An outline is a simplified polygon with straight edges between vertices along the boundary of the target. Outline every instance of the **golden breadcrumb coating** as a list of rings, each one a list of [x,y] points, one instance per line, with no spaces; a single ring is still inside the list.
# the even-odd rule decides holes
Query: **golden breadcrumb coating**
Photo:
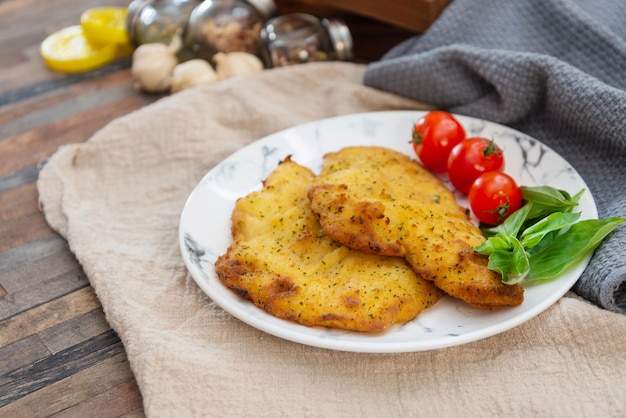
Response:
[[[409,321],[441,298],[444,294],[430,282],[419,278],[402,258],[367,254],[338,243],[324,234],[315,215],[311,211],[307,193],[315,176],[311,170],[288,159],[275,169],[264,183],[263,189],[252,193],[238,200],[232,214],[232,233],[234,242],[216,262],[216,271],[219,278],[226,286],[274,316],[309,326],[319,326],[366,332],[380,332],[393,325]]]
[[[487,268],[488,257],[475,253],[474,248],[485,240],[480,230],[471,220],[467,211],[457,203],[452,192],[434,175],[406,155],[386,148],[361,146],[345,148],[325,156],[322,170],[308,193],[313,211],[318,217],[325,233],[334,239],[352,248],[375,254],[404,257],[420,277],[434,282],[437,287],[477,308],[490,309],[502,306],[516,306],[523,302],[523,286],[503,284],[499,274]]]

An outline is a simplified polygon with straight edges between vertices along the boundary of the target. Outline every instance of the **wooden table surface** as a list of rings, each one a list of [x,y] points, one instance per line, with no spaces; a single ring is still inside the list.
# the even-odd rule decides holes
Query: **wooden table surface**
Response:
[[[129,0],[56,0],[52,1],[4,0],[0,2],[0,417],[56,416],[100,417],[143,416],[142,399],[120,340],[108,324],[86,276],[63,238],[50,229],[39,209],[36,183],[41,166],[61,145],[84,142],[96,131],[114,119],[162,98],[133,90],[129,57],[92,72],[71,75],[52,72],[46,68],[39,55],[39,44],[47,35],[67,26],[79,24],[81,12],[91,7],[111,5],[126,7]],[[366,62],[376,59],[391,46],[413,34],[373,21],[348,14],[345,18],[353,32],[357,61]]]

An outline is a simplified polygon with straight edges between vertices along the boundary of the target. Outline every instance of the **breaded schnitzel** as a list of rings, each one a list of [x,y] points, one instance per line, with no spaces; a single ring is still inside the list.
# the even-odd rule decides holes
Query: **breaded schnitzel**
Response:
[[[379,332],[393,325],[411,320],[442,297],[443,293],[430,282],[419,278],[402,258],[368,254],[337,243],[324,234],[315,215],[311,211],[307,193],[315,176],[311,170],[288,159],[278,166],[265,181],[262,190],[254,192],[238,200],[232,214],[232,233],[234,241],[225,254],[219,257],[216,263],[216,272],[223,284],[274,316],[294,321],[307,326],[320,326],[367,332]]]
[[[381,147],[362,147],[345,148],[325,156],[322,171],[308,192],[312,210],[318,217],[325,233],[334,239],[352,248],[375,254],[404,257],[420,277],[434,282],[437,287],[477,308],[488,309],[504,306],[515,306],[523,303],[523,288],[519,285],[507,285],[502,283],[500,274],[487,269],[487,257],[475,253],[474,248],[485,240],[480,230],[472,223],[467,211],[458,205],[453,194],[439,179],[406,155]]]

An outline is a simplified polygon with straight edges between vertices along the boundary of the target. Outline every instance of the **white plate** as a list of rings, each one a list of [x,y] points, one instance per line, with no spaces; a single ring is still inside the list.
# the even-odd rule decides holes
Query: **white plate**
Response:
[[[280,338],[312,346],[344,351],[365,352],[407,352],[437,349],[476,341],[508,330],[534,317],[552,305],[572,287],[588,263],[589,256],[557,280],[525,286],[525,301],[521,306],[493,311],[480,311],[450,297],[445,297],[412,321],[375,335],[307,327],[271,316],[223,286],[215,274],[214,263],[219,255],[223,254],[231,242],[230,217],[236,199],[261,188],[261,181],[289,154],[297,162],[319,172],[324,153],[352,145],[380,145],[414,156],[409,140],[412,124],[425,112],[407,111],[391,111],[355,114],[316,121],[282,131],[259,140],[236,152],[207,173],[190,195],[181,215],[179,234],[179,243],[186,266],[201,289],[226,311],[247,324]],[[596,206],[587,186],[572,166],[554,151],[531,137],[501,125],[473,118],[456,115],[470,136],[483,136],[494,139],[505,150],[506,172],[523,185],[549,185],[574,193],[582,189],[587,190],[580,201],[581,219],[597,218]],[[467,206],[465,198],[457,196],[462,205]]]

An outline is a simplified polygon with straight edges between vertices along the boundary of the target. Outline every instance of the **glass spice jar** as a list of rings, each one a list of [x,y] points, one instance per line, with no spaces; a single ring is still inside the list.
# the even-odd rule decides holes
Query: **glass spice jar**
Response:
[[[210,62],[213,56],[218,52],[227,53],[237,51],[247,52],[259,56],[260,36],[261,29],[267,20],[276,14],[276,4],[271,0],[205,0],[194,8],[189,18],[188,29],[185,36],[185,45],[199,57]]]
[[[133,0],[128,7],[127,28],[131,42],[136,46],[148,43],[160,42],[168,45],[177,31],[183,36],[185,30],[192,11],[202,0]]]
[[[319,19],[313,15],[302,13],[291,13],[274,18],[267,22],[261,31],[262,47],[262,55],[267,67],[277,67],[319,61],[326,61],[335,60],[348,61],[353,58],[353,40],[349,29],[340,19]]]

